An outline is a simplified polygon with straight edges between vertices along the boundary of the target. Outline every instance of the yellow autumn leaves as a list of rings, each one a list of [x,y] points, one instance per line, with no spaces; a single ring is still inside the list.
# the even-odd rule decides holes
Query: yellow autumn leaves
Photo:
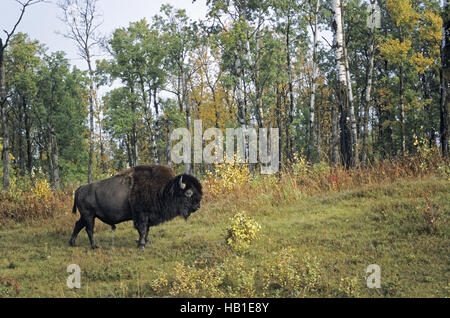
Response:
[[[422,74],[434,64],[438,60],[439,54],[439,46],[442,40],[442,20],[440,16],[429,9],[420,14],[413,8],[410,0],[387,0],[386,5],[388,12],[400,30],[401,28],[402,39],[389,37],[382,42],[379,47],[379,53],[382,58],[395,65],[403,66],[410,65],[415,68],[418,73]],[[412,44],[413,32],[415,29],[419,38],[414,38],[415,41],[420,40],[428,43],[427,52],[415,52]]]
[[[257,237],[258,232],[260,231],[261,227],[257,222],[248,216],[243,212],[239,212],[230,218],[230,225],[227,231],[228,233],[226,240],[228,245],[233,249],[237,251],[244,251],[250,247],[250,245]]]

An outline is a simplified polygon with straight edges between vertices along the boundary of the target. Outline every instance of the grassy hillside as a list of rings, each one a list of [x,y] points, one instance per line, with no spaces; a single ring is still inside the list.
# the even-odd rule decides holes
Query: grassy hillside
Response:
[[[120,224],[114,234],[100,220],[96,221],[96,239],[101,248],[91,251],[85,231],[80,232],[75,249],[68,246],[68,241],[74,224],[78,217],[71,214],[70,208],[52,217],[26,222],[4,223],[0,228],[0,277],[14,280],[0,282],[0,297],[174,297],[178,296],[241,297],[450,297],[449,245],[450,183],[448,177],[428,176],[415,176],[357,185],[351,187],[310,193],[286,187],[277,192],[269,191],[234,191],[214,200],[206,198],[202,208],[187,220],[179,218],[150,230],[150,243],[144,252],[136,248],[137,233],[130,222]],[[234,229],[230,217],[244,210],[248,223],[260,225],[260,229],[248,248],[232,249],[225,239]],[[381,289],[366,288],[366,267],[371,264],[378,264],[381,269]],[[81,269],[81,288],[72,290],[66,286],[68,264],[78,264]],[[18,286],[18,294],[15,289],[16,281]]]

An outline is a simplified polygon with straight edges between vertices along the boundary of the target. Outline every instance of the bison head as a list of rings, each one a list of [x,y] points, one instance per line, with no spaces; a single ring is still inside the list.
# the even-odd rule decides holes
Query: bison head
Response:
[[[194,177],[190,175],[184,174],[176,177],[174,181],[177,189],[174,194],[177,198],[178,203],[179,215],[183,216],[186,220],[190,215],[190,214],[200,209],[200,202],[202,198],[202,187],[199,181]]]

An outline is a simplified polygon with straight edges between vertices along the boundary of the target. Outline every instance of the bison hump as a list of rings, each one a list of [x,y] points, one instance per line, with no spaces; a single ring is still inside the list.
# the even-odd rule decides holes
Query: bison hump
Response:
[[[136,211],[148,211],[153,205],[157,195],[175,176],[175,174],[171,168],[163,165],[142,165],[140,166],[133,167],[124,172],[131,178],[131,185],[129,201],[132,208]]]

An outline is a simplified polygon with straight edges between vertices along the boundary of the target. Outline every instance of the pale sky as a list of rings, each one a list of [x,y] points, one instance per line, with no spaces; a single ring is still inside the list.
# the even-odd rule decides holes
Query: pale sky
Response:
[[[145,17],[149,22],[154,15],[159,14],[159,10],[162,4],[168,3],[177,8],[186,9],[187,15],[194,20],[203,19],[206,15],[206,0],[198,0],[194,3],[190,0],[99,0],[99,11],[103,16],[103,24],[100,29],[101,34],[110,35],[116,28],[128,26],[129,23],[137,21]],[[65,25],[57,18],[61,13],[60,9],[55,5],[56,0],[49,0],[45,3],[40,3],[28,7],[21,23],[18,27],[16,32],[23,32],[29,34],[30,38],[46,45],[50,52],[59,51],[64,51],[71,63],[84,70],[87,68],[84,62],[78,57],[76,47],[74,42],[56,33],[56,31],[65,32]],[[0,0],[0,37],[4,38],[5,34],[3,30],[11,31],[20,14],[20,10],[21,6],[14,0]]]

